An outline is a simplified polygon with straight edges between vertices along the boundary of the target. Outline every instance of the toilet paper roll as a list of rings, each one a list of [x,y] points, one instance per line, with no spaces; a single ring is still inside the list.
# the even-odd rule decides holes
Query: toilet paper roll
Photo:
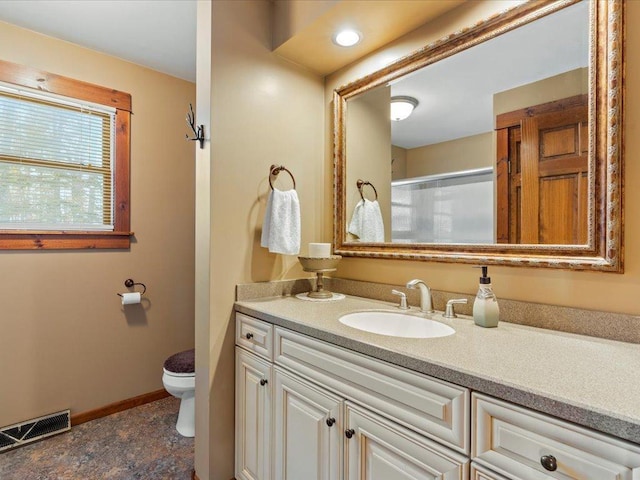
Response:
[[[121,294],[122,298],[122,305],[137,304],[139,304],[141,300],[141,293],[139,292],[135,292],[131,293],[123,293]]]
[[[327,258],[331,256],[331,243],[309,243],[308,252],[308,257],[319,258]]]

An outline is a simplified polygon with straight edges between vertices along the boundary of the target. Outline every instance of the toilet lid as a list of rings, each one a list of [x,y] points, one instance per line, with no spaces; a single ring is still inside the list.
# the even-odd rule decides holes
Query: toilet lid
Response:
[[[195,349],[191,349],[171,355],[164,363],[164,369],[169,372],[181,374],[193,374],[195,371]]]

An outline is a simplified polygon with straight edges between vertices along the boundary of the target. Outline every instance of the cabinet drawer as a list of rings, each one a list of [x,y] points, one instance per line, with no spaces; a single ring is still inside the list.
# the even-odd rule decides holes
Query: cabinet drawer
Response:
[[[467,389],[431,378],[424,375],[295,333],[276,327],[274,348],[275,362],[369,408],[419,433],[441,442],[462,453],[469,453],[469,413],[470,397]]]
[[[640,478],[640,446],[612,438],[603,434],[479,394],[474,393],[472,397],[473,423],[472,456],[474,460],[510,478],[522,480],[556,478],[568,479],[619,480],[634,480]],[[547,466],[543,467],[543,456]],[[557,467],[553,471],[553,462]]]
[[[268,323],[248,316],[240,313],[236,313],[236,336],[235,340],[236,344],[245,348],[269,360],[273,360],[273,325]]]

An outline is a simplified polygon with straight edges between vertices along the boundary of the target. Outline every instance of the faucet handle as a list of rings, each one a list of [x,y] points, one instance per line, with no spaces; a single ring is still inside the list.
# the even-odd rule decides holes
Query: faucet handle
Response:
[[[454,309],[454,305],[457,304],[467,304],[467,299],[465,298],[463,299],[452,299],[448,300],[446,304],[446,308],[444,316],[444,318],[457,318],[457,316]]]
[[[394,289],[391,292],[392,294],[397,295],[400,297],[400,302],[398,306],[399,309],[404,310],[408,310],[409,308],[407,304],[407,298],[405,293]]]

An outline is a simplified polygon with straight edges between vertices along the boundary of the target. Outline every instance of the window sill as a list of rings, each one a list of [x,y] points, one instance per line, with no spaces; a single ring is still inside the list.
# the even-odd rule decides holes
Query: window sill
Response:
[[[133,232],[107,232],[85,231],[20,231],[0,230],[0,250],[45,250],[68,249],[129,249]]]

